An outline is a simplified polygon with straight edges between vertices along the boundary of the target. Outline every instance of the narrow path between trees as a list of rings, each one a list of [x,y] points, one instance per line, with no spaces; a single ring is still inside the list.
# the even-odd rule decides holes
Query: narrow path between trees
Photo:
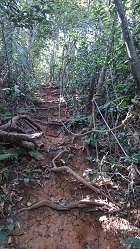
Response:
[[[42,149],[43,158],[41,160],[29,159],[24,159],[20,166],[23,170],[29,168],[33,170],[41,170],[42,173],[35,178],[28,185],[22,184],[18,188],[15,206],[12,210],[11,214],[13,218],[21,222],[21,228],[16,228],[13,232],[11,248],[20,249],[58,249],[62,248],[69,249],[73,248],[78,249],[109,249],[113,248],[118,249],[125,248],[120,244],[120,240],[125,237],[138,234],[139,229],[132,225],[127,220],[127,212],[123,208],[123,202],[119,201],[121,189],[110,181],[100,180],[96,179],[95,182],[90,182],[88,178],[83,178],[84,171],[90,168],[95,168],[94,164],[87,160],[88,152],[83,145],[83,141],[81,137],[77,137],[72,144],[72,135],[65,129],[64,125],[73,112],[65,103],[60,101],[59,89],[55,87],[44,85],[41,90],[40,103],[37,107],[35,113],[31,113],[31,119],[40,126],[42,132],[44,133],[43,138],[44,147]],[[77,132],[80,133],[82,129],[80,126]],[[93,150],[91,154],[94,156]]]

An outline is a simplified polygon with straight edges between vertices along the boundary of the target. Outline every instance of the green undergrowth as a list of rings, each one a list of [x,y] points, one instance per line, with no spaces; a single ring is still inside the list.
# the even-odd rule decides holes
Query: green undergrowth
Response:
[[[125,238],[121,240],[121,243],[126,245],[130,245],[134,248],[140,248],[140,238],[130,237],[126,238]]]
[[[16,227],[20,228],[20,222],[16,221],[15,221],[11,218],[7,218],[6,220],[6,224],[2,226],[0,226],[0,246],[2,246],[6,243],[10,245],[10,244],[12,241],[12,237],[10,236],[13,231]]]
[[[5,218],[7,217],[6,213],[14,206],[16,196],[11,193],[17,191],[24,184],[25,188],[31,184],[32,182],[36,182],[43,170],[34,168],[28,166],[28,162],[34,160],[40,160],[44,157],[43,156],[40,152],[36,151],[32,151],[26,152],[17,148],[9,148],[5,145],[4,147],[4,145],[0,147],[0,165],[1,167],[0,172],[1,180],[0,203],[0,219],[3,223],[3,225],[0,225],[0,247],[6,245],[10,246],[11,244],[12,246],[12,237],[11,235],[15,227],[20,228],[20,222],[16,221],[11,218]],[[22,162],[23,158],[25,158],[25,162],[22,166],[22,168],[18,166],[23,163]],[[16,189],[15,191],[15,187],[16,185]],[[25,169],[23,168],[26,167]]]

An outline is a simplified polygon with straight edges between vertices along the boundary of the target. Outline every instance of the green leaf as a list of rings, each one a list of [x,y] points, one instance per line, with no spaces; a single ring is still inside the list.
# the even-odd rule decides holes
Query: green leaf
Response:
[[[7,240],[9,234],[8,233],[6,230],[7,229],[2,229],[0,232],[0,246],[3,246]]]
[[[37,174],[43,172],[39,169],[35,169],[31,170],[31,172],[32,176],[33,174]]]
[[[89,178],[91,183],[93,181],[94,179],[94,178],[93,174],[90,174],[89,172]]]
[[[120,69],[121,68],[127,69],[128,67],[129,66],[121,63],[117,65]]]
[[[30,180],[30,178],[24,178],[23,180],[25,184],[28,184]]]
[[[93,161],[93,157],[91,156],[87,156],[87,160],[91,162]]]
[[[120,104],[118,105],[121,107],[122,107],[126,106],[127,102],[126,100],[122,100]]]
[[[7,168],[3,168],[2,173],[3,180],[8,180],[9,176],[9,172]]]
[[[83,176],[88,176],[91,183],[94,179],[93,170],[88,168],[89,169],[85,170]]]
[[[26,176],[40,173],[43,172],[39,169],[32,169],[28,168],[24,171],[27,173],[22,174],[24,175],[25,174]]]
[[[5,195],[0,194],[0,202],[3,202],[4,201],[4,197]]]
[[[15,222],[15,226],[19,228],[20,228],[20,222],[16,221]]]
[[[127,238],[125,238],[121,240],[121,243],[126,244],[130,244],[135,248],[140,248],[140,239],[139,238],[129,237]]]
[[[31,6],[35,8],[37,12],[40,11],[40,7],[38,4]]]
[[[12,232],[15,226],[15,224],[13,223],[9,224],[11,225],[7,225],[8,230],[11,232]]]
[[[8,218],[7,220],[6,218],[6,221],[12,224],[13,223],[14,223],[13,219],[12,218]]]
[[[0,160],[11,159],[15,159],[13,158],[18,159],[19,154],[18,150],[13,148],[9,149],[4,148],[6,147],[1,147],[0,150]]]
[[[28,152],[31,156],[37,158],[35,159],[40,160],[44,157],[43,156],[40,152],[33,150],[35,151],[30,151]]]

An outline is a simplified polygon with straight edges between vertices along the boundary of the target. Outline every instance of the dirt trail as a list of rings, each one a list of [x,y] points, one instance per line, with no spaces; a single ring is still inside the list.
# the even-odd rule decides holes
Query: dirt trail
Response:
[[[121,238],[138,234],[139,229],[131,225],[127,220],[111,215],[106,208],[91,206],[87,208],[79,209],[74,209],[67,211],[58,211],[45,206],[34,210],[16,213],[13,218],[21,222],[21,228],[14,229],[13,244],[8,248],[17,249],[84,249],[119,249],[124,248],[120,243]],[[59,111],[59,89],[53,87],[43,86],[41,92],[42,103],[38,108],[38,120],[42,121],[42,126],[45,133],[46,146],[47,150],[44,154],[44,159],[40,161],[33,160],[25,163],[29,168],[29,164],[33,168],[42,170],[42,176],[29,186],[24,188],[24,192],[21,191],[23,198],[17,205],[19,209],[39,201],[46,199],[58,205],[63,205],[89,197],[99,199],[99,196],[85,186],[81,184],[67,172],[57,173],[51,172],[52,164],[52,159],[61,151],[62,147],[68,143],[70,136],[65,134],[63,127],[54,125],[47,126],[44,122],[51,121],[59,121],[60,112]],[[64,155],[61,161],[63,165],[68,164],[78,175],[82,177],[84,170],[91,166],[86,158],[86,151],[72,149],[69,154]],[[61,106],[61,118],[64,122],[71,114],[72,110],[68,109],[66,105]],[[81,146],[81,140],[77,142]]]

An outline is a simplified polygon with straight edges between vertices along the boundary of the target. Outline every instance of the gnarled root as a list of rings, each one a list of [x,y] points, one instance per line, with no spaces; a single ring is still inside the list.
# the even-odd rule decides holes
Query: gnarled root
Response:
[[[81,177],[71,169],[67,166],[57,167],[55,161],[61,156],[62,156],[63,153],[68,152],[70,151],[66,148],[64,148],[64,150],[59,153],[52,161],[53,165],[53,168],[51,170],[54,172],[61,172],[65,170],[66,171],[75,177],[77,180],[90,189],[94,192],[98,194],[100,194],[109,200],[113,203],[118,206],[109,196],[104,193],[99,189],[96,187],[92,185]]]

